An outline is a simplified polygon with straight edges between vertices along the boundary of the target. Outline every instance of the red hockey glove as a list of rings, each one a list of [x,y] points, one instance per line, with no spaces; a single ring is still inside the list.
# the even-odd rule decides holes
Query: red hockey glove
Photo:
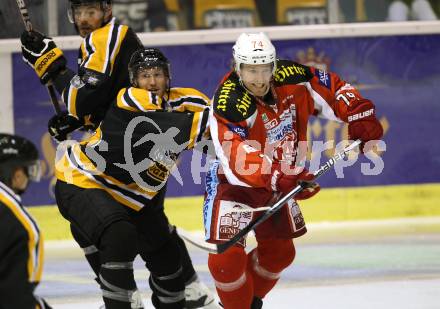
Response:
[[[360,139],[362,142],[361,147],[362,152],[366,142],[374,140],[380,140],[383,134],[383,130],[382,126],[375,116],[375,107],[370,100],[363,100],[350,107],[348,113],[348,128],[349,138],[353,140]]]
[[[295,200],[302,200],[310,198],[316,194],[320,191],[320,186],[314,181],[314,175],[310,173],[307,169],[303,168],[301,172],[292,175],[292,171],[288,174],[283,173],[282,169],[282,165],[279,163],[274,163],[272,166],[272,173],[270,178],[270,182],[268,186],[272,191],[278,191],[287,194],[299,184],[301,184],[304,189],[295,196]],[[300,168],[296,168],[294,169],[300,171]]]
[[[23,60],[34,69],[42,84],[45,84],[57,76],[60,72],[66,68],[66,59],[64,56],[62,51],[57,47],[52,38],[50,38],[38,32],[34,31],[28,32],[29,31],[24,31],[21,36],[22,50]]]

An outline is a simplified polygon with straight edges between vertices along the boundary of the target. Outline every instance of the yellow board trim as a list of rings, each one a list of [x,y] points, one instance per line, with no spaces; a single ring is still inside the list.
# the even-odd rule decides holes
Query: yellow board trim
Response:
[[[354,188],[340,188],[324,189],[315,197],[309,200],[300,202],[301,208],[307,223],[347,221],[356,220],[375,220],[407,217],[440,216],[440,183],[435,184],[401,185]],[[168,198],[165,201],[165,210],[172,224],[179,226],[187,230],[203,230],[202,216],[203,196],[190,197]],[[37,220],[41,230],[45,232],[45,238],[50,240],[70,238],[70,231],[67,223],[58,212],[57,208],[53,206],[27,208],[32,215]]]

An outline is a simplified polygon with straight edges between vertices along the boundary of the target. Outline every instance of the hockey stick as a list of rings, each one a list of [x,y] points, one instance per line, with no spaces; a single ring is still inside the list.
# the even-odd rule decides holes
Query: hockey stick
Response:
[[[179,227],[175,227],[177,232],[184,240],[198,248],[211,253],[218,253],[217,250],[216,246],[217,245],[208,243],[203,240],[198,239],[188,231],[184,229]]]
[[[265,221],[281,208],[283,207],[285,203],[293,197],[304,189],[303,184],[300,184],[294,188],[294,189],[284,196],[273,205],[258,218],[241,230],[234,236],[226,242],[216,245],[217,249],[217,253],[222,253],[235,244],[243,237],[245,236],[252,230]],[[316,179],[333,167],[337,161],[344,159],[349,152],[358,146],[362,142],[359,140],[357,140],[345,148],[340,152],[336,154],[317,170],[313,174]]]
[[[24,0],[16,0],[17,5],[21,15],[23,23],[24,23],[26,31],[31,32],[33,29],[32,23],[31,23],[28,11],[25,3]],[[48,91],[51,102],[52,103],[55,110],[56,114],[60,115],[61,113],[61,109],[56,95],[55,90],[52,84],[47,84],[46,86]]]

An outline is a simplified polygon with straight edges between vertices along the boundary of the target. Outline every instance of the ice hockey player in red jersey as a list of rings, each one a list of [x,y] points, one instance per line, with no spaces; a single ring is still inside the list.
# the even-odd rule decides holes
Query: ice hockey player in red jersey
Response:
[[[282,195],[288,193],[301,181],[307,181],[310,185],[270,218],[255,229],[257,247],[246,255],[244,239],[221,254],[210,254],[208,264],[223,306],[227,309],[262,308],[262,300],[276,284],[282,271],[292,263],[295,257],[295,247],[292,239],[303,235],[306,231],[305,223],[296,200],[311,198],[321,189],[313,180],[313,176],[305,167],[305,150],[300,146],[306,144],[308,118],[312,116],[320,116],[333,121],[348,122],[349,139],[359,139],[363,142],[361,148],[365,150],[382,137],[383,129],[376,117],[374,104],[337,75],[291,61],[277,59],[275,47],[264,33],[242,33],[233,47],[234,69],[226,75],[218,87],[213,98],[210,128],[217,159],[213,162],[207,175],[206,192],[203,215],[207,242],[220,243],[229,239],[259,214],[253,211],[243,212],[243,210],[270,205]]]

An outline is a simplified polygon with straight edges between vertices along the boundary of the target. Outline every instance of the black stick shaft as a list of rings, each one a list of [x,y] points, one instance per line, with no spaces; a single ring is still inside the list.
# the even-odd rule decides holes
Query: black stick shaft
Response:
[[[33,30],[33,27],[31,22],[30,19],[27,7],[24,1],[25,0],[16,0],[16,2],[26,30],[29,32]],[[55,89],[52,84],[47,84],[46,86],[48,91],[51,102],[52,103],[55,110],[56,114],[61,114],[61,110],[55,90]]]

